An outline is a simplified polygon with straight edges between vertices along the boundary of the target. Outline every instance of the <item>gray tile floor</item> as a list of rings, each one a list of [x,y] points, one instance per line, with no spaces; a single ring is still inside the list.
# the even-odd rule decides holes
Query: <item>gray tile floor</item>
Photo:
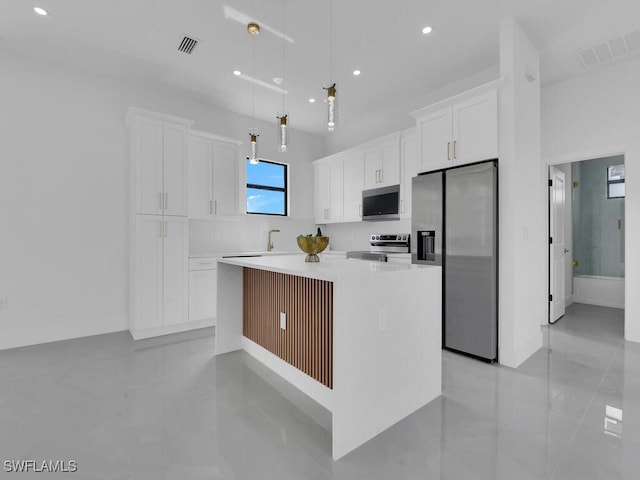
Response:
[[[76,460],[79,468],[72,479],[350,479],[618,479],[640,478],[640,345],[623,342],[623,313],[619,310],[573,304],[557,325],[542,328],[546,346],[516,370],[479,362],[443,351],[443,395],[336,463],[330,459],[330,414],[241,351],[215,358],[213,331],[206,330],[135,342],[124,332],[0,352],[0,469],[5,460]],[[3,476],[29,479],[30,475],[1,472]]]

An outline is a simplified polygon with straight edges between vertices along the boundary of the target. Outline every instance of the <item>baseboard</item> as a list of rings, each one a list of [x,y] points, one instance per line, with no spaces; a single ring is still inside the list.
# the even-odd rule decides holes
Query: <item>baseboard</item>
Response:
[[[506,348],[501,346],[499,349],[499,362],[501,365],[513,368],[517,368],[532,355],[540,349],[543,344],[541,330],[539,333],[531,337],[516,349],[508,347]]]
[[[565,298],[565,308],[569,306],[575,302],[574,297],[575,296],[571,295]]]
[[[590,305],[606,307],[613,308],[624,309],[624,304],[615,303],[597,300],[577,297],[574,297],[574,303],[586,304]]]
[[[216,325],[216,320],[213,318],[197,321],[183,323],[179,324],[148,329],[138,330],[131,328],[129,330],[134,340],[138,340],[155,337],[177,333],[193,330],[214,326]]]
[[[45,328],[39,327],[8,332],[4,331],[0,336],[0,350],[16,348],[60,341],[84,337],[113,333],[123,331],[127,329],[126,324],[121,326],[121,322],[113,322],[116,324],[107,326],[103,325],[97,326],[89,323],[69,325],[59,325]]]

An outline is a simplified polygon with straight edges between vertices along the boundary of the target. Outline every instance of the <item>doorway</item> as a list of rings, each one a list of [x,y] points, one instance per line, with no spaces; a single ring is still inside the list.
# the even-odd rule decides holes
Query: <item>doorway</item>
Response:
[[[557,165],[549,166],[549,323],[554,323],[564,315],[566,307],[574,303],[624,309],[625,245],[625,180],[624,155],[613,155]]]

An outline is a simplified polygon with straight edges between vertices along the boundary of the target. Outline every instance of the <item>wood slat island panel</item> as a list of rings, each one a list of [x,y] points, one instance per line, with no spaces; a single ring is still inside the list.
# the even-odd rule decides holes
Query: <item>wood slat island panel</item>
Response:
[[[243,271],[243,335],[285,361],[329,388],[333,389],[333,282],[245,267]],[[280,312],[286,313],[286,329],[280,328]]]

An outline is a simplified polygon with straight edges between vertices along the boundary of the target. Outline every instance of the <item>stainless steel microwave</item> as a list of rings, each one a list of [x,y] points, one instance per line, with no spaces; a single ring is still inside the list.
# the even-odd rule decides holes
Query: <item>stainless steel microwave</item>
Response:
[[[362,191],[362,219],[365,221],[390,220],[396,220],[400,218],[399,214],[400,198],[400,185],[389,186],[366,190]]]

